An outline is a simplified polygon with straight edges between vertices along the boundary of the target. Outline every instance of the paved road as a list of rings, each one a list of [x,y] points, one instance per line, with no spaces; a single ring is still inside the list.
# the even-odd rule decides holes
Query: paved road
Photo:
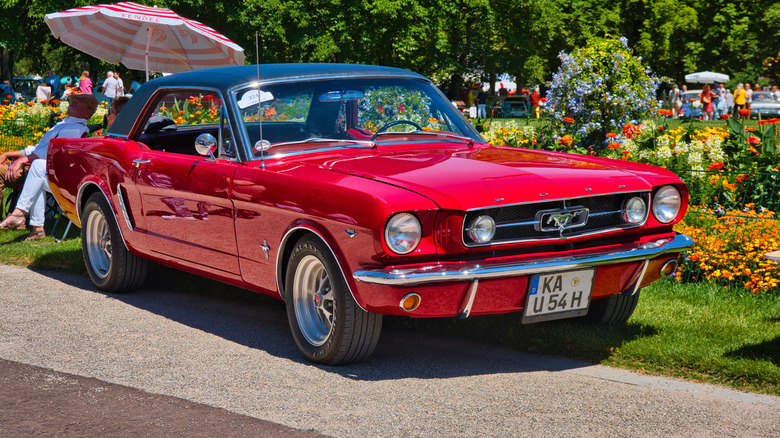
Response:
[[[297,429],[338,437],[392,436],[602,436],[759,437],[780,436],[780,397],[748,394],[713,386],[652,377],[569,360],[553,359],[421,333],[412,333],[396,324],[384,331],[377,351],[366,363],[340,367],[315,366],[302,360],[290,336],[282,304],[249,294],[234,294],[224,297],[195,292],[183,293],[150,287],[127,296],[98,293],[85,278],[50,272],[39,273],[16,267],[0,266],[0,359],[96,379],[212,407]]]

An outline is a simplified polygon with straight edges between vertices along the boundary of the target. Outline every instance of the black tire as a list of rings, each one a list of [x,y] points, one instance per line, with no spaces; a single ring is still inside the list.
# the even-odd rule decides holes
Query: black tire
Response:
[[[90,196],[82,212],[82,226],[81,230],[82,244],[82,252],[89,276],[97,288],[104,291],[114,293],[129,291],[139,287],[146,278],[148,265],[147,261],[130,253],[124,244],[112,211],[102,194],[97,193]]]
[[[641,291],[637,291],[634,295],[628,295],[616,294],[597,300],[592,301],[587,315],[583,317],[583,322],[594,325],[601,326],[611,326],[624,324],[630,317],[633,313],[637,305]]]
[[[347,285],[339,266],[326,245],[314,236],[306,236],[297,242],[291,253],[286,273],[285,289],[288,319],[293,336],[300,350],[309,361],[327,365],[339,365],[361,361],[370,355],[376,347],[381,331],[382,315],[365,311],[358,306],[348,289]]]

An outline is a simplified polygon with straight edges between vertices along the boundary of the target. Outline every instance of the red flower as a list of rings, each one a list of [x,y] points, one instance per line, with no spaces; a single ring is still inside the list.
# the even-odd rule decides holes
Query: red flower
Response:
[[[750,114],[750,110],[748,109],[739,109],[738,113],[743,116],[749,116]]]
[[[611,132],[606,134],[606,137],[611,138],[616,138],[617,136],[617,134],[615,133],[611,133]]]
[[[745,174],[741,174],[737,176],[736,179],[739,182],[743,182],[749,178],[749,175]]]
[[[756,128],[748,127],[750,128],[745,128],[745,131],[756,131]]]
[[[711,163],[708,168],[707,170],[717,170],[722,168],[726,165],[725,164],[721,162],[717,162],[715,163]]]
[[[608,144],[608,148],[611,149],[617,149],[621,147],[620,143],[615,142],[611,142]]]
[[[760,127],[761,126],[765,124],[769,123],[769,120],[761,120],[757,121],[757,123]],[[747,131],[747,128],[746,129]]]
[[[728,114],[722,114],[724,115],[720,115],[719,117],[721,120],[725,120],[729,118],[731,116]]]
[[[522,88],[521,93],[528,94],[529,92],[529,90],[527,89],[523,89]]]
[[[766,121],[770,124],[774,124],[780,122],[780,118],[771,118],[773,119],[769,119]]]
[[[541,103],[542,102],[546,102],[547,99],[543,97],[539,99]]]
[[[663,131],[665,128],[661,126],[658,126],[657,129]]]
[[[748,146],[747,149],[749,151],[757,155],[760,153],[752,146]]]
[[[757,137],[753,136],[749,136],[747,139],[747,143],[749,143],[755,145],[759,144],[760,143],[760,139]]]
[[[574,118],[564,117],[563,121],[566,123],[572,123],[574,122]]]
[[[672,110],[662,109],[660,109],[659,112],[660,115],[665,116],[672,116],[673,114]]]

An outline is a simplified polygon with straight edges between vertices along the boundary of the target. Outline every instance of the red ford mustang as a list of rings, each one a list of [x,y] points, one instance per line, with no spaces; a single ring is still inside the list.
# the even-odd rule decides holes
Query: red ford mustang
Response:
[[[82,229],[83,255],[92,281],[101,291],[122,292],[141,286],[150,260],[285,300],[294,339],[307,359],[327,365],[361,361],[373,351],[380,335],[382,316],[445,317],[521,312],[524,323],[572,317],[598,324],[624,323],[634,311],[641,288],[674,271],[679,253],[691,247],[692,240],[671,230],[686,212],[688,193],[684,184],[668,170],[628,162],[489,145],[425,77],[403,70],[373,66],[324,64],[241,66],[183,73],[154,80],[142,86],[102,138],[54,140],[48,154],[49,177],[54,194],[67,215]]]

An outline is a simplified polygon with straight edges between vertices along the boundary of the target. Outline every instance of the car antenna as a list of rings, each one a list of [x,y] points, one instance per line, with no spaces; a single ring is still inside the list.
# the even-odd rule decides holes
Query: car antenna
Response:
[[[260,97],[261,92],[260,87],[260,74],[259,51],[259,40],[258,33],[256,30],[256,53],[257,75],[258,104],[258,114],[259,134],[259,142],[258,140],[261,157],[261,163],[260,168],[265,168],[266,166],[264,159],[264,152],[270,147],[270,143],[269,143],[263,139],[262,118],[261,114],[262,112],[262,101]],[[254,148],[257,149],[257,142]]]

